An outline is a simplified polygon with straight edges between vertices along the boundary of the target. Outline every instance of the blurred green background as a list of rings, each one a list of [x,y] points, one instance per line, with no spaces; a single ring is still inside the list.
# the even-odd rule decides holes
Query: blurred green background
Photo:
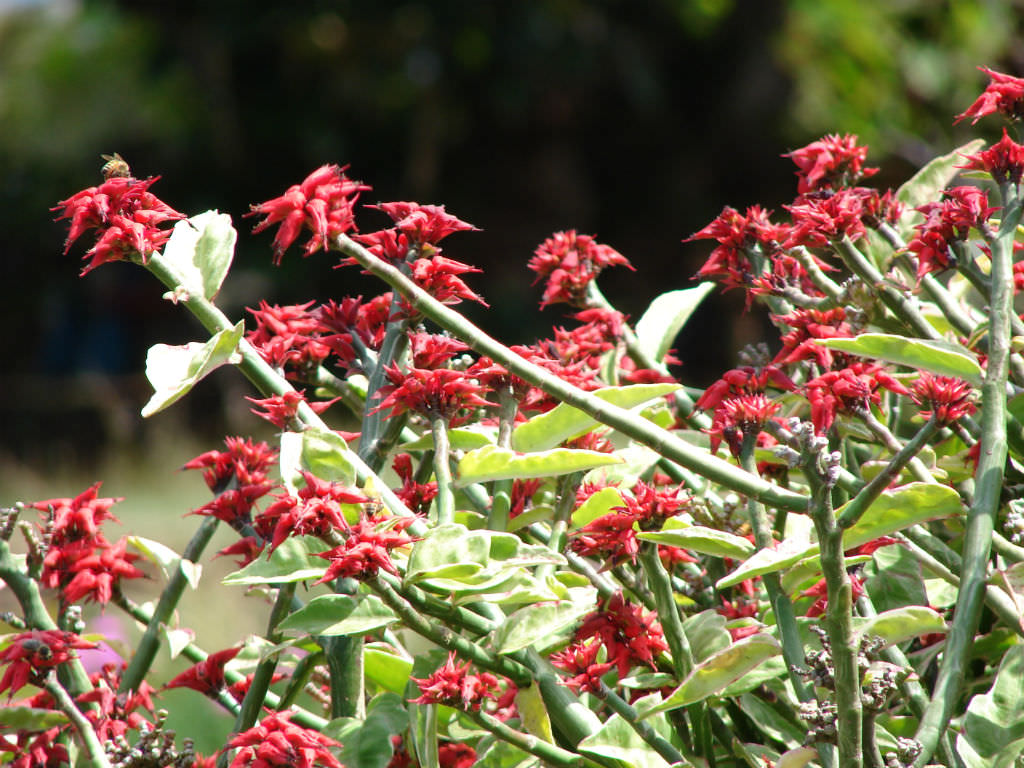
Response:
[[[446,252],[485,270],[469,281],[493,306],[467,309],[475,321],[507,342],[530,343],[565,318],[558,306],[540,314],[527,263],[534,247],[554,230],[578,228],[621,250],[638,269],[609,275],[601,283],[618,307],[635,317],[663,290],[687,286],[710,249],[680,242],[728,205],[779,208],[795,194],[791,163],[780,155],[830,132],[854,132],[871,146],[880,185],[899,184],[926,160],[977,135],[997,136],[998,124],[951,125],[987,82],[976,65],[1024,74],[1024,7],[1009,0],[736,0],[376,2],[125,2],[0,0],[0,284],[4,288],[0,406],[0,503],[76,494],[101,477],[105,494],[129,497],[116,509],[132,529],[181,548],[194,526],[180,516],[207,498],[201,479],[174,470],[229,432],[270,436],[242,401],[248,385],[232,371],[218,371],[186,400],[143,424],[137,413],[150,394],[142,373],[147,347],[202,338],[199,325],[160,297],[163,290],[144,271],[114,263],[78,279],[83,244],[62,256],[65,225],[52,223],[51,205],[99,181],[100,153],[120,152],[139,176],[162,175],[154,191],[175,208],[191,214],[215,207],[234,216],[242,237],[221,304],[235,318],[260,298],[283,304],[381,292],[353,270],[331,271],[331,257],[289,255],[279,270],[270,266],[269,235],[249,236],[248,205],[274,197],[324,162],[351,163],[350,174],[374,186],[364,201],[406,199],[439,204],[484,230],[446,240]],[[736,349],[763,336],[764,319],[742,313],[742,296],[714,296],[677,342],[685,383],[704,386],[735,362]],[[223,605],[234,593],[202,593],[186,610],[201,610],[204,646],[213,650],[262,625],[264,612],[258,601],[225,619]],[[361,215],[364,230],[385,225],[379,213]]]

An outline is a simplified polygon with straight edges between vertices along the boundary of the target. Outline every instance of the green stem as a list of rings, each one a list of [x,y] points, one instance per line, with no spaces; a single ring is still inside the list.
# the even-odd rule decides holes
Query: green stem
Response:
[[[671,651],[676,677],[681,681],[692,672],[694,662],[691,649],[683,627],[678,605],[675,600],[669,576],[658,554],[658,545],[654,542],[642,542],[639,554],[639,559],[654,597],[660,623]]]
[[[799,700],[805,702],[813,699],[813,693],[795,670],[806,668],[806,661],[803,645],[792,604],[781,584],[779,573],[766,573],[762,577],[775,617],[790,679]],[[772,547],[772,531],[764,506],[751,497],[747,504],[748,517],[754,534],[755,543],[759,550]],[[740,466],[750,473],[757,473],[755,451],[757,434],[749,433],[743,439],[739,460]]]
[[[508,677],[518,686],[527,686],[532,679],[531,671],[521,664],[503,656],[497,656],[485,650],[476,644],[455,633],[446,626],[428,620],[381,578],[377,577],[366,582],[399,617],[409,629],[442,647],[476,663],[481,668]]]
[[[92,768],[113,768],[91,723],[78,707],[68,692],[56,679],[56,675],[51,673],[44,679],[44,688],[54,700],[58,709],[66,715],[78,733],[85,748],[88,766]]]
[[[454,522],[454,498],[452,486],[452,478],[450,462],[450,446],[447,419],[442,416],[435,416],[430,419],[434,445],[434,456],[433,463],[438,492],[435,498],[436,518],[437,525],[445,525]]]
[[[923,317],[913,301],[894,288],[875,267],[856,247],[845,235],[841,240],[831,243],[848,268],[868,286],[875,290],[887,308],[920,338],[936,340],[941,339],[941,334]]]
[[[951,718],[962,688],[967,662],[978,626],[983,602],[995,518],[998,511],[1007,455],[1006,422],[1007,418],[1006,389],[1009,370],[1010,342],[1010,319],[1013,314],[1013,245],[1017,226],[1021,217],[1021,202],[1018,189],[1008,183],[1002,183],[1003,216],[997,236],[988,238],[992,264],[990,306],[989,352],[982,389],[980,455],[975,477],[975,497],[968,513],[962,560],[961,582],[952,624],[948,633],[938,679],[928,708],[919,726],[916,737],[924,749],[914,766],[923,766],[929,761]]]
[[[371,373],[368,382],[366,401],[367,406],[363,415],[359,454],[360,458],[374,471],[379,471],[383,465],[390,447],[387,436],[392,431],[387,428],[394,419],[385,419],[386,413],[375,410],[377,394],[386,381],[386,368],[396,363],[408,347],[408,320],[398,319],[388,322],[377,360],[377,364]],[[401,297],[396,293],[392,297],[388,317],[393,317],[400,312]]]
[[[607,703],[610,709],[617,714],[649,745],[661,756],[672,765],[681,764],[686,764],[684,757],[664,737],[657,733],[647,721],[641,720],[637,711],[602,682],[600,690],[595,692],[596,696]]]
[[[557,489],[557,499],[547,544],[550,549],[556,553],[562,554],[566,544],[569,521],[575,504],[577,488],[583,477],[583,473],[575,472],[559,478]],[[555,571],[555,564],[548,563],[538,566],[535,573],[538,580],[542,582]]]
[[[120,682],[119,693],[125,693],[136,690],[146,678],[160,645],[162,630],[170,620],[181,598],[188,583],[184,570],[179,566],[182,561],[197,562],[217,529],[219,522],[217,518],[209,516],[204,519],[184,550],[181,560],[172,571],[136,650]]]
[[[939,429],[939,422],[933,417],[913,436],[872,480],[860,490],[857,494],[846,506],[838,521],[839,527],[844,530],[853,526],[900,472],[916,455]]]
[[[861,697],[861,681],[858,663],[858,650],[853,631],[853,588],[847,569],[842,543],[842,530],[837,523],[831,501],[831,488],[815,475],[815,471],[812,467],[808,473],[814,491],[815,504],[809,509],[820,543],[822,568],[827,587],[828,607],[825,622],[831,649],[835,681],[838,739],[838,765],[844,768],[860,768],[863,764],[863,713]]]
[[[495,481],[493,488],[491,506],[488,512],[488,529],[496,531],[507,531],[513,484],[512,478]],[[501,448],[510,448],[513,429],[516,415],[518,411],[518,402],[509,384],[498,390],[499,412],[499,427],[497,439],[497,445]]]
[[[497,737],[542,760],[544,764],[556,768],[585,768],[589,766],[610,765],[604,761],[598,762],[582,755],[570,752],[532,735],[515,730],[483,711],[468,711],[464,713],[477,724]]]
[[[602,423],[612,427],[681,465],[697,472],[737,492],[756,497],[768,504],[796,511],[806,510],[806,497],[752,476],[727,462],[687,443],[679,437],[624,409],[606,402],[570,384],[537,365],[529,362],[492,338],[457,312],[435,300],[395,267],[381,260],[345,235],[341,235],[334,241],[337,248],[354,259],[369,272],[382,279],[403,295],[415,310],[465,342],[478,353],[489,357],[513,374],[562,401],[585,412]]]

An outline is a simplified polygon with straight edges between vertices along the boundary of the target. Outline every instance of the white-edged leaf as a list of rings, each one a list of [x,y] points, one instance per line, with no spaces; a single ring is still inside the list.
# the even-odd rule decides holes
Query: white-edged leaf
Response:
[[[171,570],[181,558],[179,554],[169,547],[157,541],[135,535],[128,535],[126,539],[127,544],[134,549],[146,559],[159,567],[165,578],[169,576]]]
[[[176,223],[171,236],[163,250],[163,258],[179,273],[183,283],[166,297],[177,300],[192,296],[213,299],[219,291],[232,261],[237,234],[231,223],[231,216],[210,210]]]
[[[655,298],[636,324],[635,330],[641,349],[656,361],[661,362],[679,332],[699,305],[713,289],[714,283],[706,282],[692,288],[669,291]]]
[[[151,416],[167,407],[182,397],[200,380],[217,368],[226,363],[237,364],[242,357],[235,351],[244,331],[244,324],[241,320],[234,328],[221,330],[204,343],[194,342],[180,346],[157,344],[148,349],[146,365],[146,375],[154,390],[154,394],[143,408],[141,414],[144,418]]]

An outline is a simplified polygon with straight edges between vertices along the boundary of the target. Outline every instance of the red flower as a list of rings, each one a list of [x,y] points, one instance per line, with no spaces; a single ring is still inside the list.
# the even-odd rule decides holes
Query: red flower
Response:
[[[458,275],[482,271],[481,270],[451,259],[439,255],[435,255],[430,258],[419,258],[411,264],[411,276],[415,283],[439,302],[450,305],[459,304],[463,299],[474,301],[486,307],[487,303],[482,297],[470,289]],[[418,314],[413,306],[407,302],[403,302],[403,315],[413,317]]]
[[[846,363],[846,355],[814,343],[813,339],[844,338],[854,337],[855,331],[847,321],[846,312],[841,306],[830,310],[798,309],[786,316],[772,316],[773,321],[789,326],[791,330],[782,337],[782,348],[772,363],[780,365],[812,358],[821,368],[830,369],[838,362],[841,366]]]
[[[402,486],[395,493],[413,513],[426,515],[431,503],[438,493],[438,487],[436,481],[421,483],[416,482],[412,466],[411,456],[405,453],[395,455],[392,466],[398,476],[402,481]]]
[[[8,640],[5,647],[0,653],[0,663],[8,666],[0,680],[0,692],[9,691],[9,698],[28,683],[40,685],[48,672],[75,657],[72,649],[97,649],[97,644],[85,640],[73,633],[56,630],[33,630],[16,635]]]
[[[983,92],[969,108],[955,118],[954,125],[967,117],[973,117],[972,125],[976,124],[981,117],[998,112],[1013,120],[1019,119],[1024,113],[1024,80],[983,67],[977,68],[989,75],[990,82]]]
[[[878,168],[865,168],[863,164],[866,159],[868,147],[856,145],[857,136],[848,134],[843,136],[835,135],[827,135],[821,139],[783,156],[791,158],[798,168],[796,174],[799,178],[798,193],[805,194],[824,189],[837,189],[852,186],[862,179],[877,173]]]
[[[59,578],[62,583],[62,597],[65,602],[71,604],[84,599],[104,605],[110,601],[114,589],[122,579],[142,578],[146,575],[132,564],[140,555],[126,553],[127,539],[121,539],[115,545],[101,545],[98,552],[75,557],[61,568]],[[44,572],[43,581],[49,581]]]
[[[395,223],[395,229],[402,233],[414,245],[421,247],[425,244],[434,245],[452,233],[463,231],[479,231],[475,227],[446,212],[444,206],[423,205],[413,202],[391,202],[368,206],[386,212]]]
[[[695,404],[695,408],[700,410],[717,409],[726,400],[745,395],[762,393],[770,385],[785,391],[792,391],[796,389],[796,385],[781,369],[773,364],[761,367],[745,366],[728,371],[717,381],[707,388]]]
[[[212,450],[199,455],[183,465],[183,469],[203,469],[203,477],[209,489],[215,493],[220,493],[233,482],[239,487],[262,484],[267,480],[267,471],[277,459],[277,452],[264,442],[255,443],[250,439],[239,437],[225,437],[226,451]]]
[[[471,768],[476,762],[477,755],[475,750],[470,746],[466,744],[445,741],[440,743],[438,747],[438,754],[439,768]]]
[[[233,699],[241,705],[252,684],[256,673],[250,673],[243,678],[226,686],[226,690]],[[279,672],[272,675],[270,683],[274,685],[287,677],[283,672]]]
[[[251,536],[246,536],[217,552],[216,557],[231,555],[238,555],[242,558],[236,561],[238,568],[242,568],[259,557],[262,553],[265,545],[255,537]]]
[[[599,663],[595,662],[603,645],[599,642],[576,642],[562,650],[551,654],[550,659],[552,665],[569,673],[571,676],[561,682],[577,692],[588,692],[597,693],[602,690],[602,677],[616,665],[610,661]]]
[[[266,410],[249,409],[253,413],[270,422],[281,429],[287,429],[292,420],[296,417],[300,403],[305,402],[304,390],[295,391],[290,390],[281,395],[276,395],[263,399],[252,398],[247,395],[245,399]],[[309,407],[317,414],[323,413],[326,409],[340,398],[335,398],[327,401],[308,403]]]
[[[987,192],[979,188],[970,186],[960,186],[943,191],[943,201],[924,204],[915,210],[925,215],[925,221],[915,227],[915,237],[907,244],[907,250],[915,254],[918,260],[917,276],[919,281],[926,274],[940,271],[953,266],[949,249],[953,242],[966,240],[971,228],[981,228],[998,208],[988,206]]]
[[[332,239],[355,228],[353,209],[360,193],[371,188],[361,183],[348,179],[343,173],[349,166],[325,165],[312,172],[300,185],[293,185],[281,196],[255,206],[245,216],[262,215],[267,216],[254,227],[253,232],[258,233],[277,223],[280,227],[273,241],[274,263],[279,264],[283,254],[299,236],[304,227],[313,233],[304,251],[306,256],[322,248],[327,249]]]
[[[432,418],[440,417],[456,423],[454,416],[461,410],[492,405],[480,396],[487,391],[466,372],[447,369],[429,370],[411,367],[404,374],[396,365],[385,368],[385,372],[392,383],[381,388],[377,394],[381,401],[370,413],[390,408],[392,418],[406,410],[412,410]]]
[[[779,244],[788,237],[787,225],[773,225],[769,219],[771,213],[756,205],[748,208],[745,216],[729,206],[725,207],[716,219],[699,231],[687,238],[683,242],[705,239],[715,240],[719,243],[697,274],[698,278],[719,280],[726,290],[736,287],[746,287],[755,277],[755,271],[748,253],[757,248],[766,255],[774,254],[779,248]]]
[[[441,334],[417,333],[410,333],[409,336],[412,359],[412,366],[417,368],[434,369],[444,367],[456,353],[463,352],[469,349],[468,345],[457,339]]]
[[[909,395],[910,391],[890,375],[880,365],[861,362],[856,362],[841,370],[828,372],[806,383],[805,392],[811,406],[812,421],[818,433],[824,433],[831,427],[837,413],[868,409],[871,403],[879,404],[881,398],[877,390],[881,387],[900,394]]]
[[[48,513],[52,508],[52,518],[49,526],[52,531],[52,544],[60,545],[81,540],[98,540],[103,538],[98,526],[108,520],[118,521],[109,511],[114,504],[122,501],[124,497],[114,498],[97,498],[97,492],[102,483],[98,482],[74,498],[56,498],[32,503],[28,506]]]
[[[417,540],[402,532],[416,520],[412,517],[396,518],[385,521],[361,518],[355,526],[346,525],[347,535],[345,543],[316,556],[329,560],[330,564],[324,576],[314,584],[318,584],[344,577],[360,579],[372,578],[381,569],[396,575],[399,573],[392,561],[389,554],[392,549],[409,545]]]
[[[96,244],[85,255],[91,261],[82,271],[82,276],[104,262],[127,259],[132,253],[139,253],[144,262],[151,253],[163,247],[170,235],[170,230],[160,230],[157,225],[186,217],[158,199],[147,190],[159,177],[142,180],[128,177],[111,177],[97,187],[90,187],[59,203],[52,210],[64,209],[57,220],[71,218],[71,223],[65,245],[65,254],[78,238],[89,229],[97,229],[99,233]]]
[[[990,174],[997,183],[1010,182],[1019,185],[1024,171],[1024,147],[1010,139],[1004,127],[1002,139],[988,149],[974,155],[965,155],[966,164],[955,167],[971,170],[981,170]]]
[[[644,613],[640,606],[629,605],[620,591],[598,605],[598,610],[588,615],[576,632],[574,640],[578,643],[596,636],[606,649],[608,661],[616,667],[620,677],[624,677],[635,663],[647,664],[653,668],[655,655],[668,649],[655,613]]]
[[[608,266],[623,266],[634,269],[628,260],[609,246],[597,243],[592,236],[580,235],[574,230],[555,233],[538,246],[527,267],[537,274],[536,282],[543,278],[547,279],[541,303],[542,308],[554,303],[564,302],[581,307],[586,307],[585,295],[587,286]]]
[[[273,552],[287,537],[294,535],[322,536],[329,531],[344,530],[347,526],[341,504],[355,505],[367,503],[371,500],[355,489],[351,489],[341,484],[322,480],[304,470],[302,474],[306,485],[298,491],[298,495],[283,494],[259,516],[256,522],[257,531],[272,539],[269,551]]]
[[[335,332],[321,322],[322,313],[308,310],[313,302],[287,306],[272,306],[261,300],[259,309],[247,309],[257,320],[257,328],[246,334],[246,338],[273,368],[288,369],[289,378],[301,378],[321,364],[332,354],[336,355],[340,365],[349,366],[355,358],[351,334],[347,332]]]
[[[636,519],[633,515],[628,514],[611,513],[600,517],[586,524],[570,538],[569,548],[580,555],[599,557],[605,560],[602,571],[616,566],[627,560],[635,564],[639,548],[639,544],[634,526]]]
[[[510,497],[509,519],[513,519],[524,512],[527,504],[531,502],[533,497],[541,487],[543,479],[537,478],[527,480],[517,479],[513,481]]]
[[[921,411],[922,417],[926,419],[936,418],[943,425],[952,424],[964,416],[972,414],[976,411],[976,405],[971,401],[972,387],[966,381],[953,377],[938,376],[927,372],[922,372],[919,378],[911,384],[911,396],[919,406],[929,406]]]
[[[784,244],[787,248],[801,245],[813,248],[826,246],[831,242],[847,238],[854,242],[865,234],[864,214],[865,190],[857,188],[840,190],[826,198],[804,196],[785,208],[791,212],[792,226]]]
[[[763,394],[746,394],[723,401],[715,410],[711,426],[707,431],[710,437],[710,447],[713,452],[717,451],[723,439],[726,441],[732,454],[737,457],[740,452],[744,435],[759,433],[781,406],[770,400]]]
[[[410,701],[419,704],[443,704],[466,710],[478,711],[486,698],[494,700],[500,683],[495,676],[485,672],[475,675],[468,674],[469,662],[456,666],[454,653],[450,653],[444,665],[425,679],[411,678],[418,686],[422,696]]]
[[[227,746],[238,751],[229,768],[334,768],[344,768],[331,752],[329,748],[341,748],[340,744],[314,730],[290,723],[291,712],[276,712],[267,716],[256,726],[233,737]]]
[[[214,696],[225,688],[225,665],[237,656],[242,647],[233,647],[211,654],[203,661],[195,664],[176,676],[165,685],[164,689],[186,687],[208,696]]]
[[[817,617],[823,615],[828,608],[827,586],[825,579],[821,579],[815,585],[801,593],[801,597],[818,597],[806,612],[806,617]],[[863,582],[854,574],[850,574],[850,578],[852,589],[852,599],[856,601],[864,592]]]

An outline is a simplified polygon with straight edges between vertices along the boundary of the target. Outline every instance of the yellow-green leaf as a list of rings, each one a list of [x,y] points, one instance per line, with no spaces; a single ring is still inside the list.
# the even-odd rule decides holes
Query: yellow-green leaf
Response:
[[[488,445],[463,455],[458,465],[458,477],[455,484],[460,487],[475,483],[501,479],[522,479],[562,475],[608,465],[622,463],[622,459],[613,455],[596,451],[561,448],[535,453],[522,453],[492,445]]]

